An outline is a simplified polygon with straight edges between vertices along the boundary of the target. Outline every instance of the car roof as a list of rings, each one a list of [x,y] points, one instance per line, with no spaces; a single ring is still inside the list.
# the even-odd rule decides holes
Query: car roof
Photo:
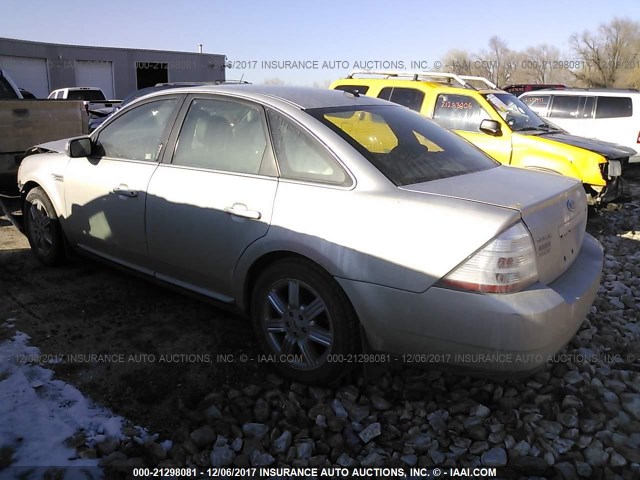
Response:
[[[246,84],[238,85],[206,85],[171,89],[151,94],[152,96],[175,93],[208,93],[231,94],[235,96],[262,102],[271,100],[280,101],[304,109],[350,106],[379,105],[391,105],[387,101],[365,96],[356,96],[348,92],[310,87],[281,86]]]
[[[600,88],[568,88],[564,89],[543,89],[525,92],[520,96],[529,96],[542,94],[563,95],[573,95],[577,96],[581,95],[600,96],[626,96],[624,97],[634,96],[640,94],[640,91],[633,89],[618,89],[614,88],[610,89]]]

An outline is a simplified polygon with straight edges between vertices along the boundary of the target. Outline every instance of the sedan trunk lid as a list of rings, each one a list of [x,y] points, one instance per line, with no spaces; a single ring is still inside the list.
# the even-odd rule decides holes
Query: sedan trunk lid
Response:
[[[402,187],[405,190],[420,193],[445,196],[517,210],[531,234],[537,254],[537,263],[539,279],[542,283],[548,284],[557,278],[569,268],[579,253],[586,229],[587,213],[587,203],[586,196],[580,182],[563,176],[529,171],[512,167],[502,166],[480,172]]]

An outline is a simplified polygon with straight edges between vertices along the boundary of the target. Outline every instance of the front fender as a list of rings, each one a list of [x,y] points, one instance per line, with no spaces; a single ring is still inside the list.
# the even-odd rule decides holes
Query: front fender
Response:
[[[51,200],[57,215],[61,220],[61,225],[67,216],[64,199],[64,176],[69,159],[66,155],[54,153],[41,153],[26,157],[21,164],[18,173],[18,186],[23,197],[33,186],[40,186]]]
[[[606,186],[606,181],[602,175],[600,166],[608,161],[601,155],[591,151],[556,141],[532,135],[519,135],[513,134],[513,149],[512,166],[557,173],[578,179],[584,184],[596,186]]]

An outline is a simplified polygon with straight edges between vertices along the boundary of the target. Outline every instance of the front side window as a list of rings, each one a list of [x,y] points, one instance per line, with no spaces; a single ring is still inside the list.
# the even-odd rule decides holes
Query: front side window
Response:
[[[549,117],[553,118],[577,118],[580,104],[580,97],[578,96],[558,95],[554,97]]]
[[[537,114],[518,98],[513,95],[506,93],[491,93],[484,96],[494,109],[510,127],[514,131],[522,131],[542,129],[548,130],[551,127],[541,119]]]
[[[178,100],[173,98],[146,103],[130,110],[115,119],[100,131],[96,144],[100,150],[100,155],[112,158],[137,160],[155,162],[158,158],[167,126]]]
[[[267,148],[267,141],[262,119],[262,112],[257,107],[239,102],[215,99],[196,99],[191,104],[181,128],[172,164],[240,173],[258,174]]]
[[[520,100],[524,103],[533,111],[537,114],[542,116],[546,116],[548,106],[550,102],[550,95],[529,95],[531,96],[520,97]]]
[[[290,120],[273,111],[269,110],[268,117],[280,173],[282,177],[296,180],[325,183],[345,186],[350,185],[351,179],[326,148],[310,135]]]
[[[398,186],[413,184],[466,174],[496,167],[500,164],[457,135],[442,128],[418,113],[395,106],[346,106],[341,107],[307,110],[310,114],[325,124],[349,143],[393,183]]]
[[[614,118],[629,117],[633,116],[632,101],[631,97],[608,97],[602,96],[597,99],[595,118]]]
[[[423,103],[424,97],[424,92],[414,88],[396,87],[387,87],[382,89],[377,98],[379,98],[393,102],[419,112]]]
[[[479,126],[483,119],[490,119],[490,116],[474,98],[465,95],[449,94],[442,94],[437,97],[434,109],[433,120],[445,128],[474,132],[480,132]]]

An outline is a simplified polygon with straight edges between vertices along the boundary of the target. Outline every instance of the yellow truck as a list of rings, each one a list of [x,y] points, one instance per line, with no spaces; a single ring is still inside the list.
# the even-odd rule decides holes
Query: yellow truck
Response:
[[[354,71],[345,78],[333,82],[329,88],[347,92],[354,95],[366,95],[381,98],[400,104],[432,119],[441,125],[454,131],[503,164],[564,175],[581,180],[592,203],[607,203],[620,198],[623,193],[622,168],[636,152],[626,147],[595,140],[570,135],[550,122],[539,117],[525,104],[513,95],[499,89],[490,81],[482,77],[463,76],[441,72]]]

